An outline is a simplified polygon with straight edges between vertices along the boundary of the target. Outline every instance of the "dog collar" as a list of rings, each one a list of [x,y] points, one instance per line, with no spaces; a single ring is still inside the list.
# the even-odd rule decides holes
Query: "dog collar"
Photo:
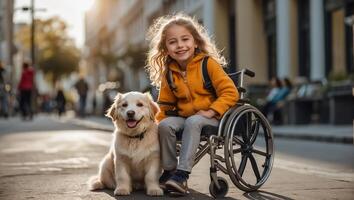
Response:
[[[132,139],[137,139],[142,140],[143,139],[145,134],[147,130],[145,129],[143,132],[138,135],[132,136],[126,136]]]

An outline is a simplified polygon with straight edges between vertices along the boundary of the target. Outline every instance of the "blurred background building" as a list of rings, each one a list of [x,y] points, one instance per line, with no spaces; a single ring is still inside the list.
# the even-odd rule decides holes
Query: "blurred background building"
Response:
[[[97,2],[96,9],[86,13],[86,47],[84,57],[87,61],[90,71],[94,74],[96,88],[104,80],[120,82],[121,90],[126,91],[135,90],[144,91],[151,87],[144,69],[144,54],[149,46],[144,37],[148,28],[158,16],[179,12],[183,12],[196,17],[206,28],[209,33],[215,40],[219,49],[223,49],[223,53],[229,62],[229,71],[233,72],[246,67],[256,72],[256,78],[247,81],[249,85],[251,98],[264,97],[267,91],[269,80],[273,77],[283,78],[287,77],[295,83],[294,94],[290,95],[292,99],[284,109],[286,121],[294,124],[315,122],[328,123],[352,123],[354,110],[352,93],[354,72],[353,55],[353,30],[351,25],[346,25],[345,21],[354,15],[354,0],[217,0],[102,0]],[[344,114],[345,122],[337,120],[340,114]]]
[[[245,67],[253,69],[258,77],[252,81],[264,83],[274,76],[295,78],[300,76],[313,80],[319,80],[333,76],[349,75],[354,72],[353,55],[353,41],[352,28],[345,25],[345,18],[354,14],[354,0],[305,0],[301,1],[293,0],[253,0],[247,1],[237,0],[233,1],[227,0],[214,1],[210,0],[197,0],[193,1],[187,0],[101,0],[96,10],[87,13],[86,24],[86,31],[87,59],[95,59],[94,51],[98,48],[92,43],[104,40],[104,37],[109,37],[110,41],[104,49],[122,56],[130,48],[148,48],[145,39],[145,34],[149,26],[157,17],[181,11],[196,17],[203,24],[215,39],[219,48],[224,49],[223,53],[228,59],[232,71]],[[141,90],[149,83],[138,77],[138,82],[129,77],[130,72],[126,70],[126,63],[116,63],[117,67],[123,72],[128,90],[134,89]],[[97,60],[94,65],[99,65]]]
[[[352,92],[354,75],[353,40],[353,32],[354,0],[192,0],[96,0],[91,9],[85,13],[85,41],[81,51],[81,59],[78,66],[78,74],[68,75],[62,85],[68,90],[78,76],[84,76],[90,86],[88,109],[94,110],[98,103],[102,104],[102,98],[111,99],[114,95],[107,91],[116,91],[124,92],[133,90],[144,91],[149,90],[151,86],[144,68],[148,44],[145,38],[147,30],[156,18],[168,14],[183,12],[195,17],[204,25],[229,62],[228,71],[233,72],[246,67],[256,72],[256,77],[247,81],[251,100],[264,97],[269,87],[268,82],[273,77],[283,78],[287,77],[295,83],[294,95],[290,95],[293,101],[286,108],[286,115],[290,115],[300,108],[307,108],[302,112],[315,114],[305,121],[312,122],[336,123],[337,115],[341,113],[354,113]],[[23,61],[30,59],[31,51],[18,41],[14,42],[16,33],[26,24],[13,24],[13,16],[18,8],[14,8],[14,0],[1,0],[0,5],[0,58],[10,73],[10,82],[15,86],[20,74],[20,66]],[[51,91],[50,85],[45,85],[44,78],[37,78],[42,91],[47,93]],[[347,114],[345,123],[352,123],[353,114]],[[299,123],[296,116],[288,118],[288,122]],[[38,49],[37,56],[41,54]]]
[[[0,4],[0,59],[5,67],[6,68],[12,68],[13,66],[13,61],[12,56],[15,52],[14,44],[13,43],[13,12],[14,2],[13,0],[10,0],[6,1],[1,1]],[[5,77],[10,81],[11,76],[7,76],[9,77]]]

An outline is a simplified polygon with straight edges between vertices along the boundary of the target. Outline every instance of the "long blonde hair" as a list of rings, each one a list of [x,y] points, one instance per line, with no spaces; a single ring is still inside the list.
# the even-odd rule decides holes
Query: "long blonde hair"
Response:
[[[202,25],[198,23],[196,19],[182,13],[179,13],[175,15],[169,15],[161,17],[155,20],[153,24],[149,29],[147,34],[147,38],[150,42],[149,50],[147,56],[147,63],[145,68],[147,69],[152,85],[159,87],[161,82],[162,77],[162,73],[164,69],[170,60],[167,54],[167,49],[165,44],[166,36],[166,30],[173,25],[177,25],[185,27],[190,32],[194,39],[200,51],[201,52],[216,60],[220,65],[226,65],[225,58],[221,55],[214,42],[207,33],[205,29]]]

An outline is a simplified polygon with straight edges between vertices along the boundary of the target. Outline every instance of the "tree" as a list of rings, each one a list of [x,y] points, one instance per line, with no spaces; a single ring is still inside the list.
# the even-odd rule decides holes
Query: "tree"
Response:
[[[80,57],[80,52],[75,46],[73,41],[67,34],[67,27],[66,23],[57,17],[53,17],[45,20],[36,20],[36,44],[38,64],[38,69],[43,71],[46,77],[53,85],[59,80],[63,77],[77,70]],[[18,40],[23,44],[24,48],[29,49],[30,39],[29,41],[30,30],[29,26],[24,26],[17,34]]]

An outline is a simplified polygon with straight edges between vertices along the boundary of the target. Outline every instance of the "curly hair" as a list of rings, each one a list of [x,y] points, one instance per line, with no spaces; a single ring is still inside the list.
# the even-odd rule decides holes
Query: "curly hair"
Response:
[[[159,87],[161,82],[163,69],[168,65],[171,60],[167,53],[167,48],[165,43],[166,37],[166,30],[173,25],[177,25],[185,27],[189,31],[193,37],[198,47],[199,51],[211,57],[215,60],[221,65],[226,65],[226,61],[219,51],[216,47],[215,43],[209,36],[207,32],[203,26],[194,18],[182,13],[177,13],[179,14],[163,16],[156,19],[149,29],[147,34],[147,38],[150,42],[149,50],[147,54],[147,61],[145,67],[149,74],[152,85]]]

